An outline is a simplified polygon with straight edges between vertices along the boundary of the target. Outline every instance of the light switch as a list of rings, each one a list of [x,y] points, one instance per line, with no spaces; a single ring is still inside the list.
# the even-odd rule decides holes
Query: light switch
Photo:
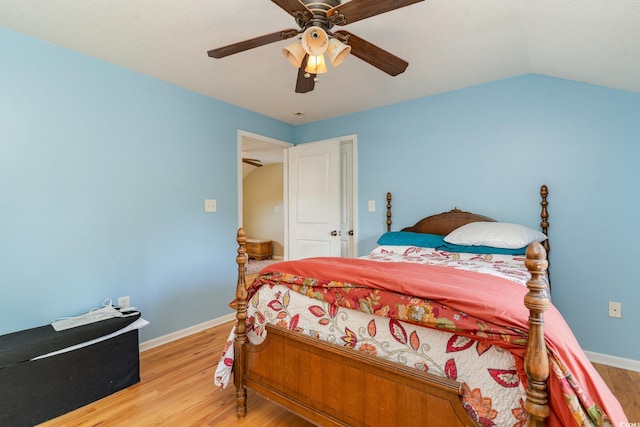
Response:
[[[368,203],[368,211],[371,212],[375,212],[375,200],[369,200]]]
[[[205,212],[216,212],[217,208],[217,203],[215,199],[205,199]]]

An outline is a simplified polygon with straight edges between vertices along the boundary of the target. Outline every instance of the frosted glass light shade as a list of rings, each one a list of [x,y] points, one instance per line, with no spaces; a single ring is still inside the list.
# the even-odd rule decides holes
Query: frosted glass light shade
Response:
[[[327,54],[333,67],[339,66],[349,54],[351,50],[351,46],[345,44],[334,38],[330,40],[329,45],[327,50]]]
[[[305,30],[303,34],[301,39],[301,43],[305,51],[311,56],[316,56],[324,54],[328,48],[329,44],[329,38],[326,32],[322,28],[313,26]]]
[[[303,60],[306,53],[300,41],[297,41],[293,43],[282,49],[283,54],[292,65],[298,69],[301,65]]]
[[[318,55],[316,56],[309,56],[306,68],[305,67],[305,72],[312,74],[320,74],[325,73],[328,71],[326,63],[323,55]]]

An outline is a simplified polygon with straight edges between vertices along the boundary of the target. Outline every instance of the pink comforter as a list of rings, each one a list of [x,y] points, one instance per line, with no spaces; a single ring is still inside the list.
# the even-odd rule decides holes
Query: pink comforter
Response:
[[[504,348],[513,354],[517,363],[521,381],[526,384],[526,375],[523,368],[529,312],[522,302],[527,288],[508,280],[483,274],[437,266],[402,263],[382,263],[361,259],[331,258],[313,258],[274,264],[264,269],[249,290],[249,299],[259,286],[277,283],[288,286],[293,290],[346,308],[375,310],[375,314],[436,328],[441,328]],[[585,425],[619,425],[628,421],[617,400],[583,353],[572,332],[553,304],[545,314],[545,340],[549,350],[551,373],[549,382],[551,415],[546,424],[556,426]],[[397,308],[406,306],[419,304],[421,316],[417,317]],[[376,307],[370,306],[373,297]]]

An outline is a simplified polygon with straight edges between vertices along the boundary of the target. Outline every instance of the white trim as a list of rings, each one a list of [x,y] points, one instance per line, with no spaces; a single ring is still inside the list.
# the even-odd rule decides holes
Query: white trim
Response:
[[[236,313],[234,312],[209,321],[196,325],[156,338],[140,343],[140,353],[177,340],[191,335],[213,327],[218,326],[236,319]]]
[[[358,244],[359,236],[358,229],[359,231],[358,220],[358,161],[357,138],[357,133],[343,137],[343,140],[348,141],[350,140],[352,145],[352,164],[350,165],[351,171],[352,187],[353,201],[352,199],[353,210],[352,215],[353,219],[352,228],[354,230],[353,241],[353,251],[354,257],[358,257]]]
[[[584,351],[585,354],[589,360],[593,363],[597,363],[606,365],[611,366],[617,368],[640,372],[640,361],[599,353],[588,351]]]

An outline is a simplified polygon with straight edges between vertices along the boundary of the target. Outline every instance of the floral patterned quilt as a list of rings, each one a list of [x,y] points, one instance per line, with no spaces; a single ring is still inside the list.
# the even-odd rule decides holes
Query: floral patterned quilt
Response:
[[[251,287],[247,329],[249,341],[256,344],[265,339],[265,324],[270,323],[456,380],[463,383],[463,405],[480,426],[525,426],[528,416],[523,407],[525,375],[523,369],[527,311],[521,303],[526,289],[523,285],[529,276],[521,256],[454,254],[430,249],[411,247],[379,247],[364,259],[354,260],[326,258],[280,263],[263,270]],[[585,375],[576,376],[565,365],[562,358],[551,357],[551,365],[558,391],[552,394],[552,425],[610,425],[610,414],[602,409],[602,396],[591,391],[604,385],[596,372],[595,385],[585,387]],[[229,383],[233,361],[232,331],[215,375],[216,386],[223,388]],[[515,295],[514,308],[501,314],[477,308],[507,298],[509,294]],[[421,277],[440,276],[435,285],[422,289]],[[609,410],[618,418],[617,401],[610,403],[610,396],[603,392]],[[322,278],[331,270],[334,280]],[[521,321],[510,322],[509,317],[522,317]],[[590,382],[594,372],[589,371],[586,377]]]
[[[477,254],[450,252],[429,248],[410,246],[386,246],[379,246],[370,253],[362,258],[382,262],[403,262],[444,266],[469,271],[487,274],[507,279],[525,286],[530,276],[524,264],[525,256],[520,256],[493,254]]]

